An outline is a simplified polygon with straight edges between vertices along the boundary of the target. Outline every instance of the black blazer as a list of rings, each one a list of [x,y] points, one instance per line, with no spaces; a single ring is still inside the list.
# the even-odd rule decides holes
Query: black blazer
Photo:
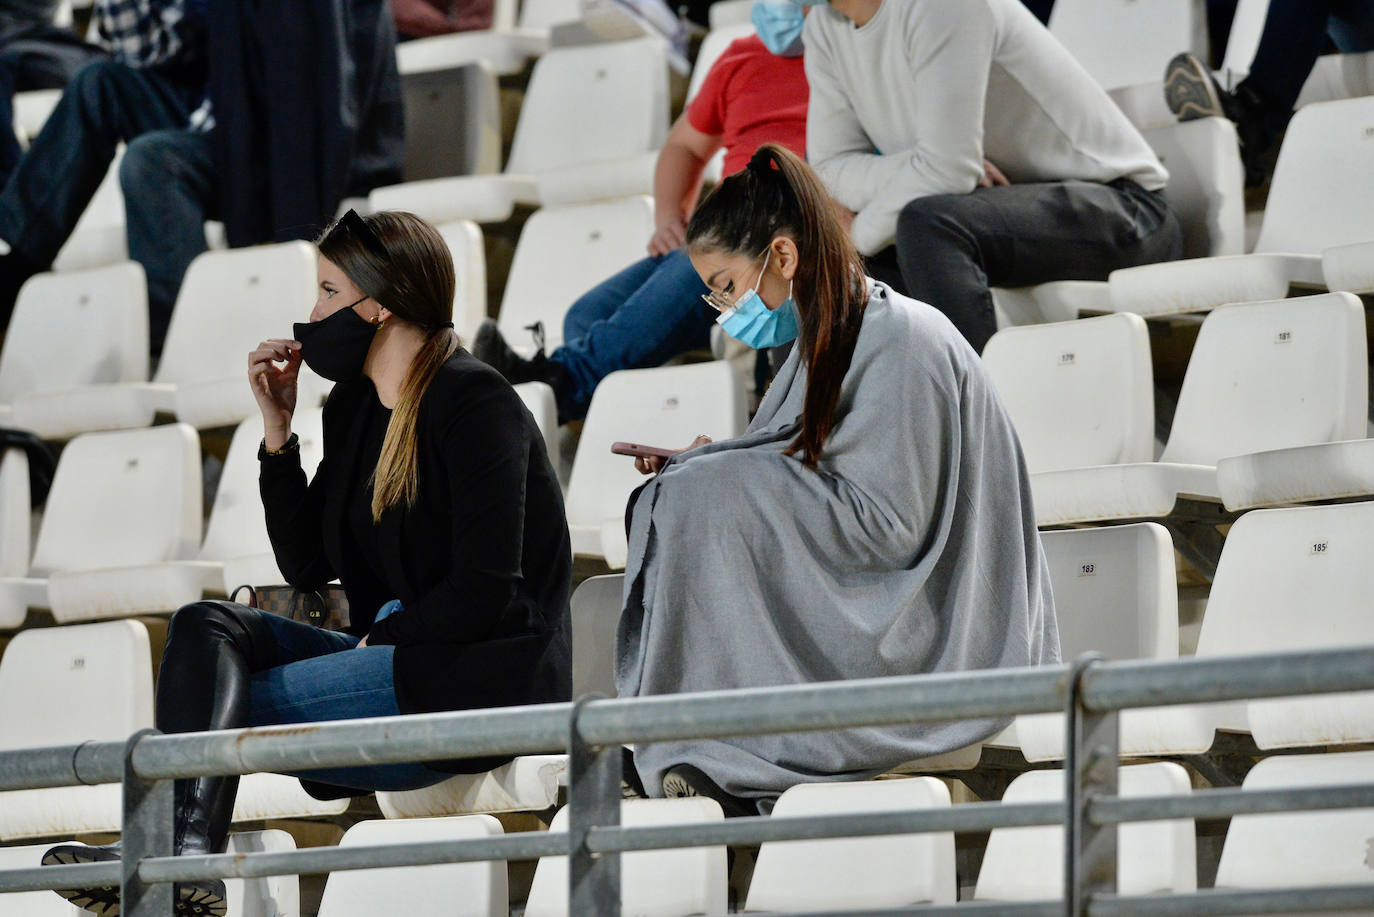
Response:
[[[422,400],[418,417],[418,499],[413,507],[393,507],[382,516],[374,563],[358,563],[360,547],[344,519],[349,495],[362,486],[374,469],[357,467],[361,443],[353,427],[377,397],[368,379],[335,385],[324,410],[324,458],[308,487],[296,451],[275,457],[262,452],[260,483],[268,530],[279,567],[293,587],[314,591],[337,576],[350,603],[350,631],[374,645],[395,644],[394,676],[401,711],[424,712],[563,701],[571,697],[570,607],[571,549],[560,487],[535,422],[513,389],[498,373],[461,350],[441,367]],[[404,610],[372,625],[377,609],[392,598],[401,600]],[[379,559],[384,578],[374,574]]]

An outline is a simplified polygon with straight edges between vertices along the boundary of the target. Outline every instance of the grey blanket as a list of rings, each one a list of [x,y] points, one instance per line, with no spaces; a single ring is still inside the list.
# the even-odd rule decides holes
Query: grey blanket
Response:
[[[1048,574],[1035,523],[1026,468],[1012,425],[978,357],[941,313],[872,281],[869,303],[819,472],[783,452],[798,431],[807,375],[794,348],[744,436],[679,454],[639,493],[631,515],[624,607],[617,640],[617,682],[621,697],[1042,664],[1058,661],[1059,643]],[[799,782],[863,778],[923,756],[949,751],[994,734],[1006,721],[983,720],[720,740],[658,743],[636,749],[635,764],[651,793],[660,793],[663,773],[677,764],[694,764],[735,795],[766,799]]]

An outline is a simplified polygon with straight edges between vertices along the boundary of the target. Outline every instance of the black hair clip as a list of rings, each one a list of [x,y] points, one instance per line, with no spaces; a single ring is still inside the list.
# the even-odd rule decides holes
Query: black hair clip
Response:
[[[371,253],[384,260],[389,260],[389,255],[385,246],[375,232],[355,210],[350,208],[338,220],[332,232],[346,231],[356,236]]]

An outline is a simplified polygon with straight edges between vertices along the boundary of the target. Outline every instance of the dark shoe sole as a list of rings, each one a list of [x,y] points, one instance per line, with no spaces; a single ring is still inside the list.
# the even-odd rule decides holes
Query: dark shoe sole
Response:
[[[669,770],[662,779],[662,788],[664,796],[668,798],[681,798],[700,797],[713,799],[720,804],[726,817],[754,816],[759,814],[756,804],[749,800],[733,796],[718,785],[708,776],[692,765],[680,765]]]
[[[1219,87],[1206,67],[1196,56],[1185,52],[1171,59],[1165,70],[1164,88],[1167,105],[1179,120],[1186,121],[1209,117],[1227,117]]]
[[[227,917],[226,893],[224,883],[218,879],[192,883],[177,883],[174,911],[175,917]],[[120,888],[118,884],[110,886],[103,886],[78,889],[53,889],[56,893],[75,905],[88,911],[99,917],[119,917],[121,911]],[[53,848],[44,855],[41,862],[45,866],[108,862],[113,859],[101,848],[69,845]]]

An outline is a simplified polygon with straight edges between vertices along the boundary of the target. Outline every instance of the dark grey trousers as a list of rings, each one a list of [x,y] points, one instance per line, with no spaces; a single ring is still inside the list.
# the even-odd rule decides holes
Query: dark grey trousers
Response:
[[[1182,251],[1181,227],[1160,192],[1149,192],[1127,178],[1107,184],[1079,181],[1016,184],[979,189],[967,194],[929,196],[913,200],[900,212],[894,245],[866,259],[870,275],[945,313],[979,353],[996,329],[990,286],[1017,287],[1059,280],[1104,280],[1114,269],[1180,258]]]

